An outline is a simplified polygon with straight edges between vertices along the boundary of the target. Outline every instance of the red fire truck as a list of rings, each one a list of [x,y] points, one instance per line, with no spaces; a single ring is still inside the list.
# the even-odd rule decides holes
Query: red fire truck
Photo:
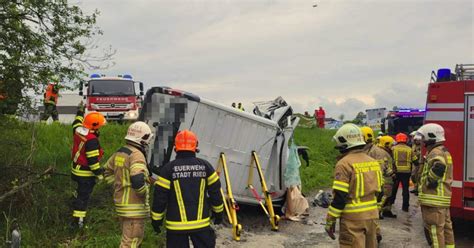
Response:
[[[453,169],[453,175],[451,209],[452,216],[458,218],[474,220],[474,110],[474,64],[464,65],[456,65],[454,72],[449,69],[439,69],[436,74],[433,70],[428,89],[425,123],[437,123],[444,127],[446,138],[446,146],[452,155],[454,164]]]
[[[80,84],[79,94],[86,99],[86,112],[94,111],[102,113],[106,118],[108,120],[126,121],[131,120],[136,120],[138,117],[143,95],[143,83],[134,81],[131,75],[120,75],[116,77],[105,77],[105,75],[96,74],[92,74],[89,81],[85,85]],[[136,93],[136,87],[137,83],[139,87],[139,94]],[[85,95],[83,91],[84,86],[87,88]]]

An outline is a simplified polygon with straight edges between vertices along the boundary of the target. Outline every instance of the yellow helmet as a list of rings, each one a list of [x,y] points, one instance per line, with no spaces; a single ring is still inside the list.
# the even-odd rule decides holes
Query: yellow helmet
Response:
[[[373,128],[367,127],[369,126],[365,126],[360,128],[362,132],[364,139],[365,142],[368,143],[373,142],[374,140],[374,133],[372,129]]]
[[[394,145],[392,144],[396,141],[390,136],[386,135],[381,137],[380,138],[378,144],[381,147],[390,148]]]

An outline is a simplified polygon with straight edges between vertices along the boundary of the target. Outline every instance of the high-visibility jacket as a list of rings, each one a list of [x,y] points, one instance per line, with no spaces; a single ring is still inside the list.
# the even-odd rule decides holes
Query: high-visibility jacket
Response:
[[[57,103],[58,97],[58,93],[57,86],[53,85],[54,84],[49,84],[44,94],[44,103],[49,104],[51,104],[56,105]]]
[[[149,198],[149,176],[144,153],[137,147],[132,144],[127,144],[110,157],[105,166],[105,170],[104,174],[106,182],[114,184],[114,203],[118,216],[129,218],[144,218],[149,217],[150,213]]]
[[[413,152],[412,148],[403,143],[398,143],[400,144],[395,145],[392,149],[394,161],[397,172],[398,173],[411,173],[413,163],[417,161],[417,157]]]
[[[433,148],[427,153],[425,162],[422,168],[422,172],[419,187],[419,197],[420,205],[435,207],[449,207],[451,200],[451,185],[453,178],[453,163],[451,155],[443,145],[438,145]]]
[[[387,184],[393,184],[393,180],[392,176],[395,174],[392,155],[386,150],[376,145],[373,145],[370,149],[367,154],[379,162],[381,167],[383,178],[384,183]]]
[[[154,198],[152,208],[152,220],[163,220],[166,211],[166,227],[168,231],[173,232],[186,233],[198,231],[209,228],[210,222],[210,210],[221,215],[224,209],[222,197],[220,190],[221,186],[219,178],[211,165],[205,160],[196,158],[194,152],[178,152],[175,160],[162,167],[154,187]]]
[[[381,168],[379,162],[367,155],[363,149],[351,151],[344,155],[336,164],[334,175],[333,190],[335,196],[328,211],[330,215],[336,218],[343,218],[353,220],[366,220],[378,218],[378,209],[376,195],[377,192],[381,192],[381,188],[383,184]]]
[[[99,174],[100,168],[99,162],[103,155],[103,150],[100,145],[97,134],[92,132],[88,129],[83,127],[82,124],[84,119],[84,115],[83,111],[79,110],[73,123],[73,136],[72,159],[72,166],[71,170],[72,174],[82,177],[91,177],[96,175],[94,174]]]

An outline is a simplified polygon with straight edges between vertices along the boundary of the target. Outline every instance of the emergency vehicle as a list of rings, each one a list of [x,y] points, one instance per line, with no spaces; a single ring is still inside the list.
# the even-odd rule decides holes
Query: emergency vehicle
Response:
[[[451,208],[451,215],[458,218],[474,220],[474,154],[473,150],[474,146],[474,64],[460,64],[455,67],[454,73],[449,69],[439,69],[436,74],[433,70],[431,80],[428,86],[425,123],[437,123],[444,127],[445,131],[446,140],[445,144],[452,156],[453,160],[453,174]]]
[[[127,121],[137,120],[141,107],[143,92],[143,83],[134,81],[131,75],[120,75],[116,77],[105,77],[105,75],[96,74],[92,74],[87,83],[83,84],[81,82],[79,95],[83,96],[86,101],[86,112],[100,112],[105,116],[107,120]],[[137,95],[136,88],[137,84],[139,87],[139,92]],[[84,85],[86,89],[85,95],[83,91]]]
[[[387,135],[394,136],[399,133],[403,133],[407,134],[407,135],[416,130],[423,125],[425,114],[425,109],[409,108],[400,108],[400,109],[389,111],[386,117],[382,120],[381,131],[387,134]]]

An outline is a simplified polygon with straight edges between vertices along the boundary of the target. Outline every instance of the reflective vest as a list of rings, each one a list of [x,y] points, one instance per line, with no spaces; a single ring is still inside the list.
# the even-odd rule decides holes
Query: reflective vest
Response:
[[[378,208],[377,204],[376,193],[381,191],[383,183],[381,168],[379,162],[370,157],[362,150],[350,152],[337,162],[334,177],[333,189],[347,193],[348,195],[344,209],[338,209],[330,206],[328,213],[336,218],[344,218],[354,220],[365,220],[378,218]]]
[[[114,202],[116,210],[118,216],[129,218],[145,218],[150,216],[149,195],[149,175],[144,154],[138,149],[130,145],[126,145],[118,150],[117,152],[110,157],[106,164],[105,179],[108,183],[113,183],[114,187]],[[132,187],[132,181],[134,178],[144,183],[142,187],[136,189]]]
[[[417,158],[410,147],[403,143],[399,143],[401,144],[398,144],[392,148],[394,160],[397,171],[397,173],[411,173],[412,165],[413,162],[417,160]]]
[[[444,146],[440,145],[435,147],[428,152],[422,171],[419,187],[419,200],[421,205],[436,207],[449,207],[451,200],[451,185],[453,178],[453,163],[451,155]],[[441,163],[445,165],[445,173],[440,177],[431,170],[436,162]],[[428,185],[430,181],[436,181],[437,183],[436,188],[429,188]]]
[[[52,104],[56,105],[57,104],[58,96],[58,92],[59,91],[55,90],[55,85],[51,84],[49,84],[44,95],[44,103],[47,104]]]
[[[87,177],[96,175],[90,170],[95,170],[100,168],[100,165],[98,161],[102,158],[103,154],[103,150],[100,146],[96,149],[90,150],[91,151],[86,150],[86,143],[93,140],[97,138],[96,134],[88,132],[85,136],[79,132],[86,130],[88,130],[82,127],[77,127],[73,138],[72,159],[72,173],[78,176]],[[97,156],[97,162],[89,166],[88,160],[89,159]]]

